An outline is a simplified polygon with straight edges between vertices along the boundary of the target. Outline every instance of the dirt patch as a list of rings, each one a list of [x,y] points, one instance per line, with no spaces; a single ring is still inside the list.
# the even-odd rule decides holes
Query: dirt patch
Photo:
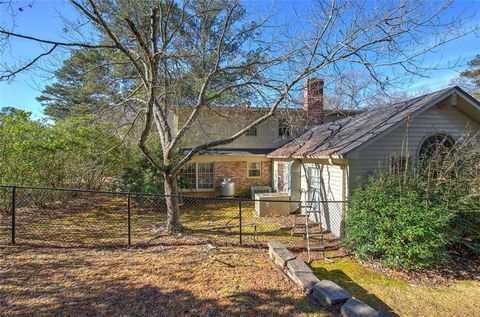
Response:
[[[0,298],[1,314],[10,316],[39,315],[57,315],[94,316],[103,315],[144,316],[305,316],[314,309],[306,303],[302,293],[294,288],[271,264],[260,251],[254,249],[227,247],[207,252],[207,247],[198,246],[102,249],[7,247],[0,248]]]

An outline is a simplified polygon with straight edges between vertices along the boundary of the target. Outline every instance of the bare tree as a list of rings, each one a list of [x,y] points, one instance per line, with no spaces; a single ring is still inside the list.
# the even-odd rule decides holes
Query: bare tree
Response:
[[[288,107],[302,81],[310,75],[330,76],[344,72],[346,68],[357,69],[368,74],[368,83],[382,90],[392,81],[421,76],[428,70],[439,66],[425,63],[425,54],[474,30],[465,28],[466,20],[458,16],[449,20],[443,15],[452,3],[447,1],[434,5],[428,0],[381,1],[323,0],[312,2],[309,14],[305,16],[302,29],[283,27],[271,16],[250,15],[237,1],[217,0],[185,0],[180,2],[169,0],[128,1],[124,0],[69,0],[82,16],[82,21],[68,23],[69,29],[78,31],[75,36],[70,32],[67,40],[50,40],[39,38],[32,34],[23,34],[1,27],[0,34],[4,40],[15,38],[37,42],[45,46],[46,51],[25,64],[15,67],[3,64],[0,79],[9,80],[58,49],[91,49],[114,55],[111,64],[98,67],[121,65],[121,76],[129,77],[122,85],[121,99],[111,104],[110,107],[128,107],[129,125],[126,135],[135,127],[141,130],[137,145],[150,162],[163,173],[168,214],[167,229],[171,233],[180,227],[177,196],[177,175],[184,164],[197,154],[208,149],[233,142],[248,130],[272,117],[277,109]],[[199,119],[201,111],[221,104],[238,105],[246,99],[269,109],[248,122],[235,133],[195,146],[184,153],[180,151],[182,140]],[[168,115],[180,107],[189,109],[180,127],[175,129]],[[162,156],[156,156],[147,142],[151,133],[156,133]],[[86,36],[82,30],[89,28],[91,36]]]

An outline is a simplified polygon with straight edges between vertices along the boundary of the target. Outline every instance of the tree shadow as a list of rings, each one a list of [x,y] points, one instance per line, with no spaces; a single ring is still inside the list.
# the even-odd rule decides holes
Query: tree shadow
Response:
[[[152,279],[156,271],[147,263],[140,273],[150,276],[142,281],[133,275],[123,275],[116,272],[115,266],[101,262],[98,269],[92,272],[91,258],[84,258],[83,254],[67,250],[68,256],[61,257],[57,250],[24,249],[15,251],[12,247],[4,259],[6,264],[12,261],[7,258],[15,252],[29,252],[21,255],[23,259],[29,260],[11,262],[0,275],[2,282],[0,286],[0,304],[3,314],[10,316],[193,316],[296,316],[299,312],[299,300],[294,298],[284,289],[280,289],[270,286],[254,289],[227,289],[224,294],[219,295],[218,291],[207,293],[212,286],[208,283],[209,277],[205,278],[205,294],[200,290],[196,280],[187,280],[195,277],[184,271],[188,266],[197,267],[199,263],[187,261],[182,258],[162,264],[162,266],[175,264],[176,270],[172,271],[165,268],[162,274],[175,276],[175,280],[182,283],[178,276],[188,279],[182,284],[171,284],[167,286]],[[118,250],[113,256],[114,263],[135,264],[125,259],[119,261]],[[242,264],[233,262],[228,264],[228,270],[236,271]],[[108,252],[100,250],[99,255]]]
[[[362,301],[366,303],[375,309],[380,311],[380,310],[387,313],[391,316],[399,316],[393,310],[392,308],[385,303],[379,298],[376,295],[369,292],[350,278],[349,276],[339,269],[330,270],[320,267],[316,267],[312,269],[317,277],[321,280],[326,279],[330,280],[334,282],[343,288],[353,297]]]
[[[57,296],[62,305],[37,304],[33,310],[29,307],[22,307],[22,304],[16,304],[10,316],[31,315],[29,314],[56,316],[167,316],[288,316],[295,316],[295,311],[273,312],[263,305],[264,301],[268,299],[271,305],[286,305],[291,304],[279,295],[279,291],[273,290],[265,290],[259,293],[247,292],[238,293],[231,297],[233,304],[226,305],[215,299],[201,298],[188,290],[180,289],[173,291],[163,291],[157,287],[148,286],[134,287],[126,287],[119,283],[108,283],[108,291],[99,292],[87,287],[80,287],[76,291],[85,294],[82,298],[63,295]],[[42,297],[41,292],[32,295]]]

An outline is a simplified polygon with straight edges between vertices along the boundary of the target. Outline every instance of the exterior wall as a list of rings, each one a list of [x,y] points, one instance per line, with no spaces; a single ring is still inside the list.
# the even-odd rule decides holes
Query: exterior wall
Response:
[[[296,109],[277,111],[274,116],[257,126],[257,136],[251,136],[243,135],[236,140],[226,145],[218,146],[218,148],[261,149],[273,149],[277,148],[291,140],[293,136],[297,136],[304,132],[307,125],[306,111]],[[184,147],[189,148],[210,141],[218,140],[232,135],[246,126],[265,113],[251,109],[241,109],[236,108],[236,110],[208,109],[200,113],[198,118],[186,134],[184,138],[185,142]],[[190,113],[186,110],[182,110],[177,113],[169,115],[168,124],[174,127],[173,131],[175,134],[179,127],[183,125]],[[328,122],[340,119],[348,115],[348,112],[330,112],[323,115],[323,121]],[[279,124],[282,120],[291,130],[291,137],[279,136]]]
[[[248,108],[243,111],[235,112],[233,111],[220,114],[215,112],[201,113],[197,121],[193,124],[191,129],[186,133],[185,140],[187,140],[186,149],[210,141],[219,140],[234,134],[249,124],[262,115],[257,112],[248,113]],[[292,135],[302,133],[305,123],[300,113],[293,111],[288,114],[277,115],[268,119],[257,126],[257,136],[251,136],[243,135],[236,140],[226,145],[218,146],[218,148],[234,148],[257,149],[273,149],[282,145],[291,140],[291,137],[279,136],[279,121],[278,117],[284,116],[292,131]],[[179,116],[177,125],[181,126],[186,119],[186,116]]]
[[[302,201],[309,201],[308,192],[309,188],[308,167],[320,168],[320,186],[315,200],[319,202],[316,207],[319,212],[312,217],[320,218],[312,220],[321,220],[325,229],[330,231],[337,236],[341,236],[343,232],[343,217],[345,205],[344,203],[347,187],[346,176],[348,172],[348,166],[343,166],[330,164],[324,160],[313,161],[302,163],[301,172],[295,177],[300,177],[300,196]],[[274,160],[273,165],[273,186],[276,191],[279,191],[278,181],[279,171],[280,167],[285,165],[285,174],[283,178],[287,185],[287,193],[291,188],[288,182],[292,182],[294,176],[289,177],[290,167],[293,161]],[[290,192],[292,196],[296,193]]]
[[[250,188],[253,186],[271,186],[271,161],[261,161],[261,178],[249,178],[247,169],[248,161],[234,161],[232,162],[215,162],[215,178],[216,190],[219,191],[221,182],[225,178],[231,178],[235,183],[235,191],[237,196],[248,196],[250,193]]]
[[[469,129],[476,131],[480,131],[480,126],[478,122],[471,119],[454,107],[449,105],[447,101],[442,102],[419,115],[409,122],[404,124],[373,143],[358,151],[348,158],[350,169],[349,183],[353,190],[366,175],[374,173],[380,169],[388,168],[390,155],[410,155],[413,165],[418,158],[418,152],[423,141],[430,136],[439,133],[445,133],[456,139],[466,130]]]
[[[214,162],[214,190],[194,191],[183,191],[183,193],[205,195],[220,195],[220,185],[224,178],[231,178],[235,183],[235,196],[248,196],[250,193],[250,187],[255,186],[271,186],[272,180],[272,165],[271,160],[263,156],[245,156],[223,155],[200,155],[195,157],[188,163],[205,162]],[[257,178],[248,177],[248,162],[261,162],[261,177]]]
[[[311,200],[308,196],[309,183],[308,174],[308,167],[320,168],[320,188],[317,188],[318,195],[313,199],[319,202],[314,209],[319,212],[312,216],[315,221],[321,220],[322,225],[326,231],[327,230],[340,237],[343,233],[344,224],[343,217],[344,211],[343,194],[344,190],[343,171],[342,166],[317,163],[306,163],[302,169],[301,186],[303,194],[301,200],[306,201]]]
[[[308,190],[308,177],[307,172],[309,167],[315,167],[320,169],[321,173],[321,189],[320,187],[317,198],[321,201],[342,201],[343,183],[342,178],[343,176],[343,172],[341,167],[337,165],[333,165],[317,163],[305,163],[301,173],[301,187],[305,196]],[[306,200],[307,196],[302,198]]]

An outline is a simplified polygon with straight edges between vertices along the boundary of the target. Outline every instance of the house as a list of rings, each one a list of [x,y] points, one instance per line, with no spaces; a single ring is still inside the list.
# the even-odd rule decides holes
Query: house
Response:
[[[323,220],[329,230],[339,236],[343,230],[343,218],[346,200],[364,176],[384,168],[400,169],[426,155],[439,145],[450,146],[467,130],[476,132],[480,131],[480,102],[458,87],[452,87],[376,109],[371,110],[346,118],[310,127],[303,134],[268,154],[268,158],[272,159],[273,171],[273,186],[276,191],[288,192],[292,200],[318,201]]]
[[[301,108],[287,109],[283,108],[276,111],[274,116],[250,130],[232,143],[211,149],[194,156],[191,161],[182,168],[180,175],[185,181],[182,191],[189,194],[210,195],[218,195],[220,191],[220,185],[224,178],[231,178],[235,183],[235,191],[237,196],[248,196],[251,186],[272,186],[272,161],[267,155],[304,132],[309,125],[332,121],[352,114],[352,111],[323,110],[323,81],[313,79],[308,82],[311,88],[305,90],[305,105]],[[183,147],[187,150],[196,145],[230,136],[266,113],[270,109],[254,107],[247,105],[233,107],[221,106],[205,108],[200,112],[199,117],[185,136],[186,143]],[[182,126],[192,109],[185,107],[177,110],[170,119],[176,127]]]
[[[231,178],[236,184],[236,195],[246,195],[251,186],[267,185],[277,192],[283,192],[296,201],[317,201],[324,213],[322,217],[329,230],[338,235],[342,233],[345,204],[353,190],[365,176],[380,169],[391,168],[401,169],[410,164],[414,164],[418,158],[439,144],[450,145],[466,130],[480,131],[480,103],[459,87],[449,88],[393,104],[361,112],[329,111],[323,109],[323,81],[309,78],[304,87],[304,108],[298,110],[280,109],[275,116],[251,130],[231,144],[215,148],[195,156],[181,172],[191,185],[188,191],[217,193],[221,182],[225,178]],[[206,109],[197,125],[188,137],[187,147],[209,140],[213,140],[230,134],[268,110],[246,107],[240,108],[219,107]]]

